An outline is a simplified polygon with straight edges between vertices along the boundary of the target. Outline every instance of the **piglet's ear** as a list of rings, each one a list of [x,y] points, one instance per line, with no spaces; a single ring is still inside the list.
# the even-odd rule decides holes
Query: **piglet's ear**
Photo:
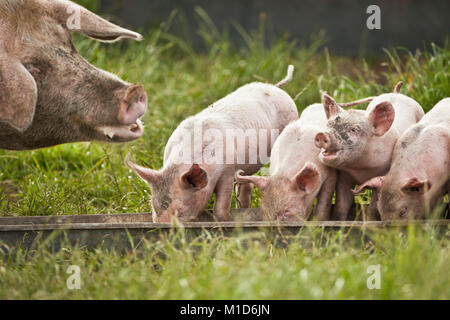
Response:
[[[390,102],[385,101],[380,103],[370,112],[369,117],[369,121],[374,129],[374,134],[377,136],[381,136],[385,134],[389,130],[393,123],[395,118],[395,110]]]
[[[299,188],[299,189],[307,194],[314,192],[319,186],[320,182],[320,174],[316,166],[312,163],[308,162],[295,177],[293,182],[295,186]]]
[[[86,9],[70,1],[62,0],[55,0],[53,1],[49,1],[50,11],[59,23],[65,26],[71,31],[78,32],[97,40],[104,42],[115,42],[122,38],[131,38],[139,41],[144,38],[139,34],[111,23]]]
[[[136,164],[129,160],[129,155],[128,155],[125,160],[126,165],[128,166],[134,171],[145,181],[149,184],[154,184],[160,181],[161,175],[161,173],[155,170],[154,170],[140,166]]]
[[[187,186],[202,189],[207,185],[208,181],[208,177],[206,171],[205,171],[197,164],[193,164],[189,170],[185,173],[182,175],[181,179]]]
[[[330,96],[328,94],[324,93],[323,96],[323,104],[327,119],[329,119],[333,116],[341,112],[342,110],[335,100]]]
[[[354,195],[361,193],[364,189],[368,188],[369,189],[377,189],[381,188],[381,186],[385,178],[385,176],[377,176],[379,177],[375,177],[367,181],[360,185],[359,186],[356,190],[352,190],[353,194],[356,194]]]
[[[409,194],[422,194],[431,189],[431,184],[426,180],[420,180],[414,177],[407,181],[402,188],[402,191]]]
[[[33,77],[21,63],[15,58],[1,51],[0,47],[0,121],[12,127],[22,133],[31,125],[34,116],[38,96],[36,83]]]

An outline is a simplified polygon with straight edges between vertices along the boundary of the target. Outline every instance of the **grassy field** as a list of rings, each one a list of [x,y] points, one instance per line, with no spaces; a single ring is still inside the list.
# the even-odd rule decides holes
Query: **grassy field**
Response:
[[[294,79],[286,88],[296,102],[300,111],[311,103],[320,102],[320,91],[326,91],[343,102],[391,91],[397,81],[402,80],[406,83],[402,91],[415,99],[427,110],[450,93],[450,44],[439,47],[429,43],[424,49],[410,52],[401,49],[388,51],[379,59],[343,58],[330,55],[319,36],[304,44],[294,43],[282,38],[267,45],[263,28],[253,33],[240,32],[246,46],[236,49],[202,12],[198,10],[202,25],[198,31],[203,38],[207,50],[202,53],[195,52],[189,43],[166,32],[169,23],[147,33],[142,43],[127,41],[120,44],[104,45],[76,36],[76,46],[91,63],[117,74],[125,80],[145,85],[149,98],[149,110],[144,119],[146,133],[140,141],[119,145],[92,143],[71,144],[30,152],[0,152],[0,216],[62,215],[134,212],[151,212],[149,190],[122,162],[130,151],[140,164],[160,169],[165,144],[171,133],[183,119],[198,112],[213,102],[242,85],[252,81],[276,82],[284,77],[288,63],[296,66]],[[7,254],[0,254],[0,299],[27,298],[209,298],[213,299],[244,298],[291,299],[304,298],[403,298],[450,298],[450,249],[449,231],[439,235],[433,228],[418,229],[411,227],[403,233],[398,230],[384,231],[371,234],[371,241],[361,237],[352,238],[340,232],[327,235],[320,231],[302,232],[289,247],[277,246],[262,234],[240,235],[228,238],[205,234],[192,243],[184,242],[182,233],[151,243],[145,242],[139,249],[123,254],[99,248],[93,251],[68,246],[54,255],[44,246],[30,252],[17,248],[6,248]],[[82,289],[70,291],[66,287],[68,265],[80,265],[82,272]],[[381,266],[381,290],[369,290],[366,285],[368,265]],[[260,203],[255,190],[254,207]],[[367,194],[359,199],[360,204],[367,201]]]
[[[290,240],[289,246],[284,245],[283,239],[274,239],[262,233],[238,234],[232,237],[212,236],[206,232],[192,241],[187,241],[182,231],[153,242],[143,241],[138,248],[125,254],[104,249],[88,250],[66,246],[56,253],[51,253],[44,244],[35,250],[27,252],[19,248],[9,248],[9,255],[0,255],[0,299],[225,299],[450,299],[450,279],[448,271],[450,252],[449,231],[441,232],[431,227],[421,228],[409,227],[408,230],[380,230],[360,236],[342,231],[327,233],[316,230],[304,230]],[[80,267],[81,289],[69,290],[66,284],[68,277],[67,270],[72,264]],[[380,274],[379,289],[368,289],[367,282],[372,284],[370,267],[379,265]]]

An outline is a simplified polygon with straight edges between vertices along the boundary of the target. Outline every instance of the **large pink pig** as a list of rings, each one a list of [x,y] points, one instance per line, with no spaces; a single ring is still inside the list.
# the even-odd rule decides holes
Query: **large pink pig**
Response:
[[[383,220],[390,220],[416,218],[424,218],[431,213],[439,198],[450,191],[450,97],[442,100],[430,111],[425,115],[419,123],[409,128],[398,141],[393,152],[393,158],[391,168],[387,175],[375,177],[364,183],[354,193],[361,192],[365,187],[377,190],[379,195],[377,206]]]
[[[339,170],[339,174],[336,198],[336,205],[333,212],[333,219],[340,220],[345,220],[354,199],[351,189],[357,184],[361,184],[374,177],[386,174],[390,167],[393,149],[398,138],[411,126],[418,122],[424,115],[422,107],[413,99],[399,93],[400,84],[398,84],[394,93],[383,94],[374,98],[365,111],[361,110],[344,110],[329,96],[325,93],[323,104],[328,120],[327,129],[316,135],[315,140],[316,146],[323,149],[319,156],[322,163]],[[369,219],[379,219],[375,204],[377,197],[376,190],[372,195],[372,200],[369,212]]]
[[[76,32],[103,42],[114,42],[125,37],[141,41],[141,35],[113,24],[105,20],[71,1],[59,0],[0,0],[0,149],[17,150],[31,150],[70,142],[91,141],[126,142],[140,138],[144,132],[140,119],[147,110],[147,96],[142,86],[127,83],[112,74],[92,66],[78,53],[73,43],[71,33]]]
[[[196,220],[206,207],[211,196],[215,193],[214,217],[218,220],[229,220],[231,200],[234,182],[234,175],[237,170],[242,170],[247,174],[255,173],[268,161],[273,143],[280,132],[291,122],[298,118],[297,108],[291,97],[284,91],[279,88],[292,78],[293,67],[290,66],[287,77],[276,86],[262,83],[252,83],[244,86],[213,104],[198,114],[183,121],[170,137],[165,150],[163,167],[160,171],[144,168],[127,160],[128,165],[150,186],[152,193],[152,204],[155,222],[169,222],[174,215],[181,221],[189,221]],[[241,188],[239,200],[243,205],[249,205],[252,189],[246,185]]]

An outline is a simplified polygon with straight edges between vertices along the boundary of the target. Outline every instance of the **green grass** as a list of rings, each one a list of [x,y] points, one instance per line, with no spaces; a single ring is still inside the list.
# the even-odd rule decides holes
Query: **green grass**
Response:
[[[230,237],[212,236],[206,232],[192,241],[186,241],[183,230],[170,236],[162,236],[159,241],[143,241],[138,249],[123,254],[103,249],[89,250],[67,246],[56,253],[47,250],[45,245],[28,252],[18,248],[11,248],[8,256],[0,254],[0,299],[233,299],[450,299],[450,281],[448,266],[450,262],[449,231],[439,233],[432,227],[421,228],[409,227],[408,230],[398,230],[367,232],[364,237],[342,231],[326,233],[319,230],[304,230],[292,239],[289,246],[283,245],[285,239],[276,240],[258,232]],[[68,290],[66,283],[69,276],[66,272],[70,265],[80,266],[81,290]],[[370,265],[380,265],[380,289],[368,290],[367,281],[372,274],[367,272]]]
[[[198,112],[213,102],[242,85],[255,80],[275,83],[284,77],[288,63],[296,66],[294,79],[286,88],[296,102],[300,111],[311,103],[320,102],[320,91],[327,91],[343,102],[391,91],[397,81],[402,80],[407,84],[401,91],[414,98],[427,110],[450,93],[450,50],[448,41],[442,48],[431,44],[426,49],[409,52],[400,49],[388,52],[379,59],[346,58],[333,56],[323,49],[321,39],[311,39],[307,45],[295,43],[282,39],[266,45],[263,26],[258,32],[250,33],[240,30],[246,46],[237,49],[229,42],[226,34],[219,33],[199,8],[204,23],[198,32],[203,36],[207,50],[202,53],[195,52],[189,43],[166,32],[168,23],[146,33],[144,41],[104,45],[76,36],[76,46],[91,63],[117,74],[125,80],[145,85],[149,98],[149,110],[144,119],[146,125],[144,137],[132,143],[117,145],[94,143],[71,144],[29,152],[0,152],[0,216],[64,215],[133,212],[150,212],[150,191],[122,162],[127,153],[132,152],[139,163],[155,168],[161,168],[164,146],[171,133],[183,119]],[[343,234],[331,234],[324,244],[320,231],[298,235],[307,243],[293,241],[289,247],[272,246],[272,240],[260,235],[252,235],[255,241],[242,235],[229,238],[210,236],[206,233],[196,241],[175,246],[173,242],[182,235],[164,238],[154,243],[145,242],[142,248],[123,254],[101,249],[91,251],[69,247],[54,254],[44,247],[28,252],[20,248],[11,248],[9,254],[0,256],[0,298],[245,298],[293,299],[298,298],[450,298],[449,255],[449,233],[437,237],[434,230],[410,230],[405,233],[394,231],[374,233],[372,243],[362,239],[350,240]],[[83,277],[82,291],[68,291],[65,285],[67,265],[81,265]],[[380,263],[382,270],[382,290],[367,290],[367,266]],[[255,190],[254,207],[260,203]],[[367,201],[367,195],[359,200]]]

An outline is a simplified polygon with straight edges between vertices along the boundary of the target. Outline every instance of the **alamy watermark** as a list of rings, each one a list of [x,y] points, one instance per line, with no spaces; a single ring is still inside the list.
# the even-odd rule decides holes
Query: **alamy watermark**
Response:
[[[67,20],[66,25],[68,29],[73,31],[76,30],[80,30],[81,28],[81,9],[76,7],[71,6],[67,6],[66,13],[69,14],[69,18]]]
[[[207,128],[205,131],[201,122],[195,124],[193,130],[187,130],[182,128],[178,128],[170,139],[168,143],[170,162],[174,164],[188,164],[195,163],[218,164],[262,164],[267,163],[270,159],[271,149],[274,142],[280,134],[280,129],[235,129],[220,130],[216,128]]]
[[[67,287],[70,290],[80,290],[81,288],[81,270],[79,266],[75,265],[71,265],[67,268],[66,273],[71,275],[66,279],[66,283]]]
[[[367,279],[367,288],[370,290],[378,289],[377,290],[381,289],[381,266],[382,265],[378,264],[376,265],[372,265],[368,266],[367,270],[367,274],[371,274],[370,275]]]
[[[371,5],[367,7],[366,13],[371,15],[367,18],[366,25],[369,30],[381,29],[381,10],[379,6],[377,5]]]

